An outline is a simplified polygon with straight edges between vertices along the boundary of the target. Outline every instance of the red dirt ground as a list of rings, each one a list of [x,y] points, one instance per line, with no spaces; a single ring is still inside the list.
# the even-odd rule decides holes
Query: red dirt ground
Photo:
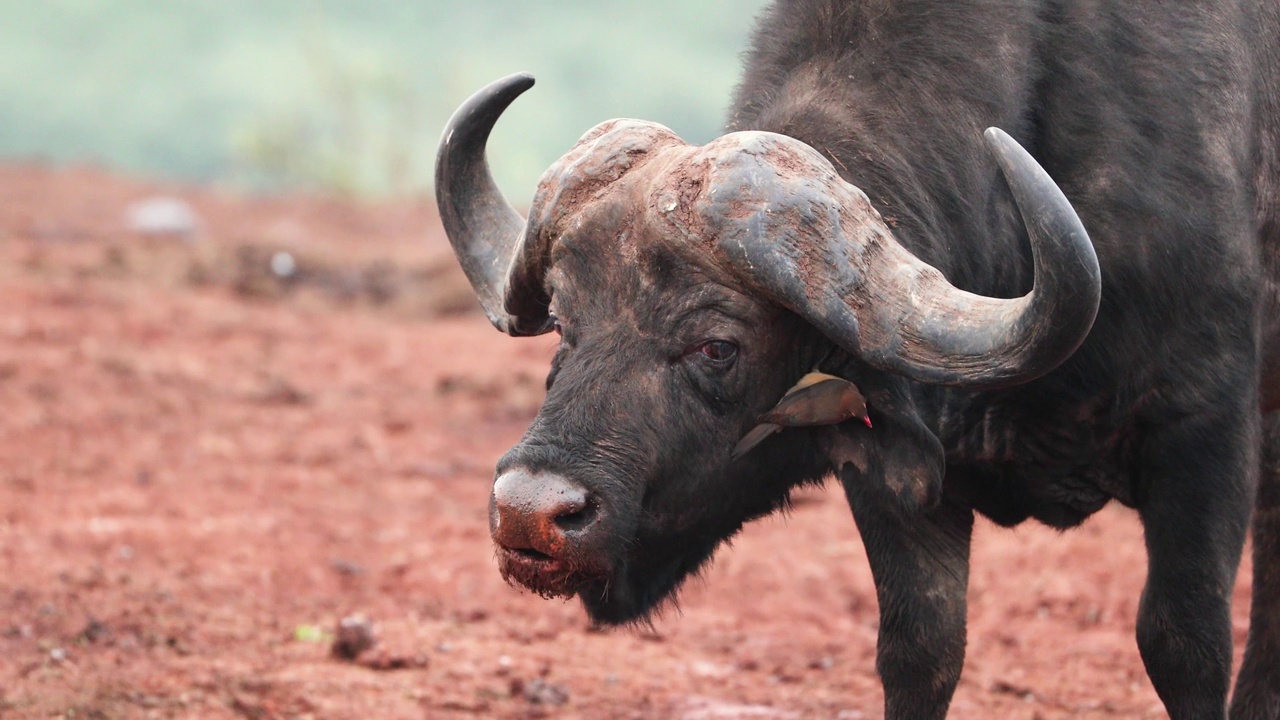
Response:
[[[861,543],[838,490],[808,491],[790,515],[753,524],[651,629],[600,632],[589,628],[577,603],[543,600],[503,585],[487,538],[486,503],[492,465],[535,413],[552,347],[549,339],[511,340],[492,330],[472,308],[428,204],[366,207],[314,199],[244,199],[208,190],[160,188],[84,169],[0,168],[0,697],[0,716],[18,718],[652,718],[684,720],[882,717],[874,665],[877,607]],[[952,718],[1131,718],[1164,716],[1131,639],[1144,566],[1141,532],[1131,511],[1112,507],[1066,535],[1032,525],[1008,532],[983,523],[977,531],[970,596],[969,657]],[[195,241],[136,236],[123,223],[128,202],[162,192],[184,197],[204,219]],[[372,621],[378,645],[352,661],[333,656],[330,645],[341,619],[358,615]],[[263,271],[272,252],[294,252],[306,274],[291,285]],[[1243,645],[1248,592],[1247,566],[1236,592],[1236,641]]]

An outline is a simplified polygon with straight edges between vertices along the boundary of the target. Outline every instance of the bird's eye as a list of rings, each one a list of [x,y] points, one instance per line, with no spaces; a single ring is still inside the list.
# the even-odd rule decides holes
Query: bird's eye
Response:
[[[726,366],[734,360],[738,353],[738,346],[731,342],[722,340],[712,340],[696,346],[693,350],[700,358],[716,365]]]

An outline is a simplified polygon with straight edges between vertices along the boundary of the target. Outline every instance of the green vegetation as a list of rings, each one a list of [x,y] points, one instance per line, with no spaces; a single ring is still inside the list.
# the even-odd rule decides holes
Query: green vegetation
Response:
[[[595,123],[615,116],[642,117],[667,124],[691,141],[706,141],[718,132],[751,22],[764,0],[732,0],[581,3],[571,0],[114,0],[0,0],[0,157],[35,157],[61,162],[89,160],[127,171],[268,189],[305,187],[355,194],[418,193],[427,187],[439,131],[453,108],[481,85],[516,70],[532,71],[540,85],[517,103],[494,135],[493,150],[502,183],[516,197],[528,197],[540,172]]]

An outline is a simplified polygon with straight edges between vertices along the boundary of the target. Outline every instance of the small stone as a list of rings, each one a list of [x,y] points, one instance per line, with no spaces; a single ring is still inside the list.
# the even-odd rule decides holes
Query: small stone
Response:
[[[710,678],[724,678],[733,674],[734,670],[734,666],[704,661],[694,661],[689,667],[690,673],[697,677]]]
[[[348,577],[356,577],[364,574],[364,568],[360,564],[342,559],[333,559],[330,566],[340,575]]]
[[[377,643],[373,622],[363,616],[353,615],[342,619],[338,624],[331,650],[335,657],[346,660],[354,660],[364,652],[374,647]]]
[[[297,272],[297,263],[292,254],[285,251],[278,251],[273,254],[270,260],[270,268],[273,274],[280,278],[290,278]]]
[[[828,670],[833,668],[835,663],[834,659],[829,656],[824,656],[824,657],[810,661],[808,668],[816,670]]]
[[[200,220],[189,204],[179,198],[158,196],[141,200],[130,205],[125,213],[128,226],[133,232],[149,236],[165,236],[188,240],[193,238],[200,226]]]
[[[566,704],[570,698],[567,689],[562,686],[549,683],[539,678],[535,678],[526,682],[514,685],[519,688],[519,692],[528,702],[539,705],[551,705],[558,706]]]
[[[109,637],[110,631],[108,627],[100,621],[94,618],[90,618],[84,629],[80,633],[78,638],[88,643],[96,643]]]

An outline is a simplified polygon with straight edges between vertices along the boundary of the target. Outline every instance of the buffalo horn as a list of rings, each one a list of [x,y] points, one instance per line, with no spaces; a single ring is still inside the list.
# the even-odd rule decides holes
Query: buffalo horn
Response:
[[[735,133],[707,146],[715,167],[712,192],[703,199],[702,215],[730,269],[752,286],[810,322],[825,335],[872,366],[925,383],[982,388],[1008,387],[1042,376],[1072,355],[1092,328],[1100,300],[1101,277],[1094,249],[1074,210],[1051,178],[1013,138],[993,127],[984,134],[1017,203],[1029,235],[1035,271],[1033,289],[1023,297],[1008,299],[985,297],[956,288],[941,273],[902,246],[862,192],[842,179],[820,153],[796,139],[770,133]]]
[[[1005,132],[992,126],[984,134],[1018,206],[1029,237],[1033,257],[1034,283],[1032,290],[1021,298],[1001,299],[978,296],[956,289],[938,273],[923,273],[905,295],[906,304],[896,321],[902,341],[891,359],[884,364],[918,380],[932,383],[992,387],[1013,385],[1034,379],[1055,368],[1077,349],[1092,327],[1100,301],[1101,277],[1096,254],[1082,223],[1058,186],[1026,150]],[[892,272],[888,267],[872,270]]]
[[[521,254],[526,228],[526,221],[503,197],[491,175],[486,154],[487,141],[497,120],[512,101],[535,83],[530,74],[520,73],[500,79],[476,93],[458,108],[446,126],[438,149],[435,177],[436,196],[442,223],[463,269],[478,297],[485,314],[496,328],[511,335],[530,335],[545,331],[541,324],[531,328],[506,310],[512,266]]]

